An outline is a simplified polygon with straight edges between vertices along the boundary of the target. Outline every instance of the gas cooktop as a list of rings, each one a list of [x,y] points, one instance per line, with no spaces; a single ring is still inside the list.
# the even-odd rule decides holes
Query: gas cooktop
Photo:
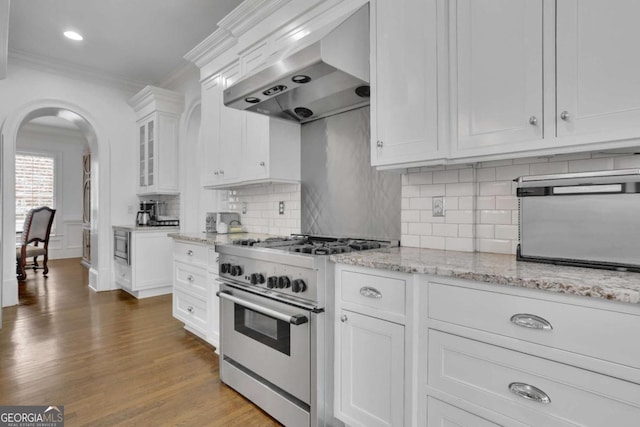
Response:
[[[386,247],[390,246],[390,242],[373,240],[316,236],[304,235],[293,235],[286,237],[279,237],[267,238],[263,240],[257,239],[237,239],[232,241],[232,245],[246,246],[298,253],[317,255],[327,255],[344,253]]]

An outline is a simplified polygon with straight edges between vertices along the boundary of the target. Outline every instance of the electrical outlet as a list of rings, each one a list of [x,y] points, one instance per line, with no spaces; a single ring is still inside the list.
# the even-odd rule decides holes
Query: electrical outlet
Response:
[[[436,196],[432,198],[432,216],[435,217],[444,217],[445,215],[445,209],[444,196]]]
[[[284,214],[285,210],[285,203],[284,201],[280,201],[279,204],[279,214],[282,215]]]
[[[246,214],[247,212],[247,202],[243,202],[242,205],[242,214]]]

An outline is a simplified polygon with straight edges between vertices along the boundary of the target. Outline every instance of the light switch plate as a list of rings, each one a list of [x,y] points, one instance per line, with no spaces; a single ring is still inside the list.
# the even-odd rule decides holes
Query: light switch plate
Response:
[[[445,207],[444,196],[436,196],[432,198],[432,216],[435,217],[444,217],[445,215]]]

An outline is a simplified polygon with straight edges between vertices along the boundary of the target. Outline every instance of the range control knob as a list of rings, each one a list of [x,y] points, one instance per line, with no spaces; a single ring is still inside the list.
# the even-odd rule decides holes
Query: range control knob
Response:
[[[252,273],[250,276],[250,283],[254,285],[261,284],[265,283],[265,279],[263,275],[259,273]]]
[[[231,264],[227,263],[224,263],[220,265],[220,273],[223,274],[229,273],[231,268]]]
[[[242,266],[237,265],[233,265],[230,267],[230,271],[229,271],[232,276],[238,276],[242,275],[243,271],[243,270]]]
[[[278,288],[288,288],[291,286],[291,282],[289,278],[290,277],[285,276],[280,276],[278,279]]]
[[[267,287],[270,289],[277,287],[278,277],[274,276],[269,276],[267,282]]]
[[[292,287],[292,291],[295,293],[300,293],[305,291],[306,289],[306,285],[303,279],[297,279],[293,281]]]

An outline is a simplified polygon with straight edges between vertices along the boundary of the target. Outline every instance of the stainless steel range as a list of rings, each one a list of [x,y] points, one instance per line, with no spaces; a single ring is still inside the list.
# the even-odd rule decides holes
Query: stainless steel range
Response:
[[[390,242],[295,235],[290,237],[259,240],[239,240],[215,247],[220,256],[220,291],[221,321],[220,376],[223,382],[240,392],[286,426],[332,426],[343,424],[332,417],[333,369],[333,267],[327,255],[389,246]]]

